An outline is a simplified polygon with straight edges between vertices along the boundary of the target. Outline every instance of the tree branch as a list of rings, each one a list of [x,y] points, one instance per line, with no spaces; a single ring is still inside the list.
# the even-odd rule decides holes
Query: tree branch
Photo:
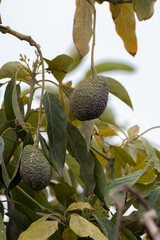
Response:
[[[118,240],[119,238],[119,233],[121,221],[123,207],[124,197],[126,191],[132,192],[131,193],[137,197],[137,198],[146,209],[147,211],[141,215],[140,222],[147,232],[147,233],[151,240],[159,240],[160,238],[160,236],[157,225],[158,227],[160,223],[160,222],[159,222],[157,214],[155,210],[151,208],[147,201],[134,189],[129,186],[130,185],[124,184],[120,188],[111,190],[109,194],[110,196],[114,201],[117,207],[117,211],[116,228],[115,233],[114,240]],[[120,198],[115,195],[120,194]]]
[[[40,58],[42,65],[42,86],[40,102],[39,110],[38,125],[37,124],[36,139],[34,145],[36,147],[38,147],[39,137],[39,135],[41,123],[42,105],[43,97],[45,86],[45,74],[44,63],[42,53],[40,47],[40,45],[35,42],[32,38],[31,36],[25,35],[21,33],[15,31],[10,28],[11,27],[0,25],[0,32],[4,34],[6,34],[7,33],[12,35],[21,40],[27,41],[30,45],[36,47],[37,50],[40,57]]]

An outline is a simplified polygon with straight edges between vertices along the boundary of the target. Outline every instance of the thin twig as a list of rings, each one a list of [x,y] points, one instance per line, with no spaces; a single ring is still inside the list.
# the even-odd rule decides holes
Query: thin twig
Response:
[[[27,41],[30,45],[36,47],[37,50],[40,57],[40,59],[42,66],[42,86],[40,102],[39,111],[38,123],[37,127],[36,138],[34,145],[36,147],[38,147],[39,137],[39,133],[41,125],[41,121],[42,105],[43,97],[45,86],[45,75],[44,62],[41,50],[39,45],[33,40],[31,36],[25,35],[16,31],[12,30],[10,27],[6,26],[0,25],[0,32],[4,34],[8,33],[16,37],[21,40]]]
[[[140,138],[140,137],[150,131],[155,129],[160,128],[160,126],[155,126],[153,127],[152,127],[146,130],[136,137],[136,139]]]

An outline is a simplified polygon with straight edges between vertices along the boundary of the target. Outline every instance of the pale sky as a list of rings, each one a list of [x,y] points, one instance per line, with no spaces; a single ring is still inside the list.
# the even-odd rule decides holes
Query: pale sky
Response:
[[[121,82],[127,90],[131,98],[134,109],[133,111],[119,100],[114,97],[110,97],[110,104],[113,108],[117,117],[117,122],[130,127],[136,124],[140,125],[140,132],[154,126],[160,125],[160,66],[159,58],[160,54],[160,1],[155,2],[155,13],[151,19],[142,22],[136,21],[136,30],[138,41],[138,51],[135,57],[130,56],[124,48],[123,43],[115,31],[115,27],[112,20],[108,5],[105,1],[102,5],[96,4],[97,14],[96,39],[95,56],[95,63],[106,61],[114,61],[131,64],[137,70],[133,73],[120,72],[113,72],[107,73],[104,75],[112,77]],[[61,54],[69,54],[69,48],[73,45],[72,34],[72,30],[75,7],[75,0],[13,0],[3,1],[0,7],[0,11],[2,18],[3,25],[9,26],[13,29],[27,35],[31,35],[34,40],[41,45],[44,58],[52,59]],[[34,48],[27,43],[19,40],[7,34],[5,35],[0,34],[0,51],[1,55],[0,62],[0,67],[8,61],[19,61],[19,53],[26,54],[32,60],[34,60]],[[66,77],[66,81],[73,80],[74,85],[79,80],[81,80],[90,66],[90,53],[85,62],[81,68]],[[160,150],[160,129],[156,129],[143,136],[155,143]]]

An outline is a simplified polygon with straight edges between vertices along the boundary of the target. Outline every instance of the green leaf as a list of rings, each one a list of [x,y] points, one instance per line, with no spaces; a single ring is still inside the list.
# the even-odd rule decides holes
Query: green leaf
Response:
[[[149,19],[151,16],[152,18],[152,16],[154,12],[154,5],[156,1],[157,0],[133,0],[133,3],[134,9],[136,13],[139,20],[140,21]]]
[[[109,92],[116,96],[117,97],[125,103],[132,109],[133,109],[133,107],[129,96],[128,93],[124,87],[123,87],[121,83],[120,83],[114,79],[109,77],[107,77],[107,78],[109,82]]]
[[[155,181],[150,182],[152,183],[145,184],[147,183],[144,184],[140,183],[136,183],[134,187],[143,197],[148,197],[146,196],[150,195],[153,190],[153,187],[155,183]]]
[[[63,54],[61,55],[60,55],[53,59],[54,60],[49,60],[44,58],[45,62],[47,63],[49,67],[47,69],[48,71],[52,71],[51,72],[56,79],[61,83],[64,78],[69,71],[74,61],[73,60],[70,56]]]
[[[141,140],[146,150],[146,152],[149,156],[150,154],[152,159],[155,163],[155,164],[159,164],[159,160],[156,154],[156,152],[154,148],[146,139],[142,137]],[[158,170],[159,168],[154,167]]]
[[[21,178],[19,170],[20,163],[21,159],[21,155],[20,154],[18,161],[17,160],[16,166],[13,173],[12,177],[8,186],[8,191],[10,191],[17,185],[18,185],[21,180]]]
[[[2,240],[6,240],[5,228],[4,225],[2,215],[0,212],[0,239]]]
[[[45,138],[43,138],[43,137],[40,133],[39,137],[40,135],[40,141],[43,152],[43,153],[50,163],[55,170],[57,169],[55,164],[51,158],[50,159],[49,148],[46,142]]]
[[[15,80],[11,80],[14,81],[14,85],[12,93],[12,104],[14,113],[16,117],[16,118],[20,124],[23,123],[23,120],[19,105],[18,100],[16,85],[16,81],[15,78],[12,78]],[[24,126],[21,127],[24,128]]]
[[[3,156],[4,146],[4,142],[2,137],[0,137],[0,176],[1,180],[7,189],[8,187],[10,182],[6,167]]]
[[[65,183],[57,183],[59,184],[55,184],[54,187],[55,194],[58,201],[65,206],[67,206],[72,202],[72,198],[73,196],[76,192],[75,188],[72,187]]]
[[[63,232],[62,236],[63,240],[77,240],[78,239],[76,234],[69,228],[67,227]]]
[[[80,237],[89,237],[95,240],[107,240],[109,239],[105,237],[99,229],[99,228],[94,225],[84,218],[76,214],[71,214],[69,225],[70,229],[74,232]]]
[[[120,36],[124,43],[124,45],[126,49],[130,54],[134,56],[136,54],[137,50],[137,40],[135,30],[135,21],[133,5],[132,3],[125,3],[121,4],[115,4],[117,5],[110,4],[110,8],[115,25],[117,33]],[[115,12],[117,12],[116,19],[115,16]]]
[[[24,68],[22,69],[22,67],[24,67],[20,62],[14,61],[13,62],[9,62],[3,65],[0,69],[0,79],[7,78],[13,78],[15,75],[18,69],[21,68],[21,70],[18,71],[17,77],[18,81],[20,79],[25,79],[29,77],[30,77],[30,75]]]
[[[88,53],[89,49],[89,44],[92,34],[92,17],[93,9],[91,5],[88,1],[84,0],[77,0],[76,3],[76,9],[74,18],[73,33],[73,38],[76,49],[77,49],[80,56],[83,57]]]
[[[113,199],[109,196],[109,192],[113,189],[114,189],[118,188],[122,186],[122,184],[126,184],[126,183],[131,187],[135,184],[144,173],[149,169],[153,167],[153,164],[151,163],[150,162],[147,166],[140,170],[133,173],[129,174],[124,177],[118,178],[112,181],[112,183],[106,188],[105,195],[105,202],[109,204],[112,204],[113,203]]]
[[[3,157],[5,161],[5,163],[9,163],[8,162],[13,154],[15,150],[17,144],[16,139],[17,141],[17,135],[15,131],[11,129],[9,130],[4,134],[3,133],[4,142],[4,146]],[[4,138],[6,137],[9,139]]]
[[[7,120],[12,120],[16,118],[15,115],[13,107],[12,96],[13,90],[15,83],[15,75],[9,82],[7,85],[4,96],[4,104],[5,112]]]
[[[82,126],[83,132],[85,136],[86,144],[88,152],[89,151],[91,147],[91,138],[94,128],[94,126],[95,120],[91,120],[89,121],[82,121]]]
[[[8,211],[6,215],[21,228],[23,231],[27,229],[32,222],[27,216],[19,211],[18,211],[15,209]]]
[[[31,224],[29,228],[21,234],[18,240],[34,240],[36,239],[41,240],[45,240],[53,234],[55,233],[55,232],[58,228],[58,221],[45,221],[46,217],[46,215],[44,219],[44,217],[37,221]]]
[[[84,209],[88,209],[93,210],[92,206],[87,202],[76,202],[72,203],[67,209],[66,212],[70,211],[81,210],[82,211]]]
[[[122,226],[135,233],[136,232],[141,232],[142,228],[140,224],[140,216],[138,211],[133,211],[132,213],[126,216],[122,216],[121,225]],[[115,215],[114,216],[115,218]]]
[[[126,228],[122,227],[120,229],[120,235],[122,235],[123,236],[125,240],[131,240],[129,239],[136,240],[137,240],[136,236],[130,231]]]
[[[106,186],[106,180],[103,167],[102,167],[95,154],[91,151],[91,155],[92,155],[94,162],[95,160],[94,176],[95,182],[96,184],[95,189],[94,191],[96,195],[97,195],[100,200],[100,201],[104,202],[104,198]]]
[[[60,86],[60,87],[65,94],[68,98],[69,100],[72,93],[74,90],[74,88],[63,85]]]
[[[150,207],[155,209],[157,213],[159,219],[160,215],[160,187],[157,187],[157,188],[153,190],[151,194],[147,197],[145,198],[148,203],[150,206]],[[146,211],[146,210],[141,204],[139,209],[140,215],[141,213]]]
[[[93,215],[96,221],[104,235],[109,239],[107,240],[112,240],[114,239],[115,231],[115,224],[108,220],[98,216],[94,215]]]
[[[69,172],[71,172],[74,176],[74,177],[78,182],[82,187],[83,185],[83,183],[81,178],[80,177],[80,167],[77,161],[75,161],[75,160],[70,154],[66,154],[66,160],[65,160],[67,165],[69,166]]]
[[[115,158],[121,163],[124,168],[126,164],[126,163],[130,165],[131,166],[136,166],[136,164],[132,157],[121,147],[116,146],[112,146],[113,151],[112,151],[114,155]]]
[[[95,66],[97,73],[101,73],[111,71],[117,71],[121,70],[126,71],[134,71],[134,68],[126,64],[119,63],[113,62],[106,62],[98,64]],[[91,76],[92,75],[92,71],[90,70],[86,73],[85,77],[87,78]]]
[[[67,120],[65,112],[63,107],[61,103],[57,97],[50,93],[45,92],[43,99],[43,103],[45,110],[47,121],[47,132],[49,140],[49,151],[50,157],[54,162],[56,166],[58,173],[61,174],[62,172],[65,160],[66,150],[66,130]]]
[[[83,137],[79,131],[72,123],[68,122],[67,126],[67,130],[68,146],[69,147],[68,151],[72,150],[71,151],[70,154],[73,155],[79,164],[80,166],[80,174],[83,181],[85,185],[85,196],[89,196],[93,194],[95,186],[94,173],[94,168],[95,164],[90,157],[86,147],[86,143]]]

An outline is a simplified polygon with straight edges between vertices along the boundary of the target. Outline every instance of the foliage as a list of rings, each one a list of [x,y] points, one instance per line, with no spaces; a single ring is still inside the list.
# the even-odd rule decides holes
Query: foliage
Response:
[[[108,106],[102,115],[95,120],[80,122],[73,116],[69,106],[69,100],[73,91],[72,82],[65,82],[65,76],[80,66],[83,62],[82,58],[89,52],[89,45],[91,37],[95,35],[95,26],[93,21],[95,16],[95,6],[104,2],[109,2],[111,14],[118,34],[122,39],[126,49],[130,54],[135,55],[137,50],[137,41],[135,31],[135,13],[140,21],[150,18],[153,14],[154,1],[133,0],[129,2],[100,0],[95,1],[89,0],[77,0],[73,29],[73,39],[78,52],[72,49],[70,56],[63,54],[49,60],[45,58],[41,59],[40,51],[35,52],[36,58],[32,65],[27,57],[20,54],[20,61],[7,62],[0,69],[0,87],[6,88],[0,112],[0,194],[5,200],[0,200],[0,239],[17,240],[74,239],[113,240],[116,229],[116,222],[117,212],[113,215],[111,206],[114,204],[114,200],[109,193],[125,183],[137,190],[157,212],[159,217],[160,165],[160,152],[149,143],[143,136],[149,129],[142,133],[137,125],[125,130],[119,125],[112,110]],[[29,144],[34,145],[36,136],[39,136],[39,146],[52,167],[52,178],[48,187],[40,191],[35,191],[25,184],[19,175],[19,168],[21,161],[21,156],[24,146]],[[123,201],[125,200],[124,213],[133,205],[136,209],[136,214],[131,213],[127,216],[122,216],[121,226],[118,239],[139,239],[144,232],[140,224],[140,214],[145,211],[134,194],[127,192]],[[132,102],[126,89],[116,80],[112,78],[108,78],[110,86],[109,91],[132,109]],[[121,63],[103,62],[94,67],[92,58],[92,66],[99,73],[118,70],[133,71],[132,67]],[[44,104],[37,109],[32,109],[35,93],[38,88],[43,89],[43,60],[47,65],[45,71],[52,74],[51,80],[45,80],[45,92],[41,99]],[[22,40],[27,39],[30,44],[36,46],[27,36],[23,35],[23,39],[20,34],[0,25],[0,32],[9,33]],[[81,81],[89,77],[94,72],[89,69],[82,77]],[[115,135],[119,140],[119,146],[114,144]],[[26,90],[22,92],[22,84],[26,84]],[[41,120],[40,129],[37,134],[40,115]],[[7,214],[9,221],[4,220]],[[38,110],[42,110],[41,115]],[[93,43],[92,54],[94,49]]]

